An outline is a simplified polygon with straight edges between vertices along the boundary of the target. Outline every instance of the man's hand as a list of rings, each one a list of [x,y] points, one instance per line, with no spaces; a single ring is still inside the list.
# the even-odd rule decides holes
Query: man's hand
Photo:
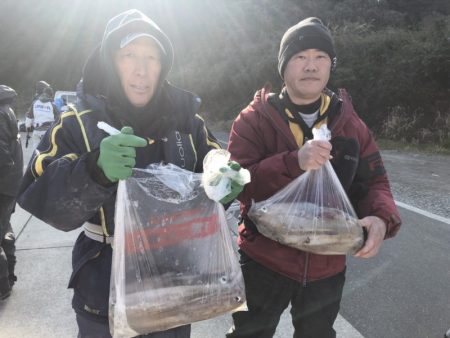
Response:
[[[386,225],[384,221],[378,217],[374,216],[368,216],[358,221],[360,224],[367,229],[368,237],[364,246],[353,256],[361,258],[367,258],[374,257],[378,253],[385,236],[387,230]]]
[[[144,147],[148,144],[146,140],[137,136],[133,135],[133,129],[130,127],[123,127],[120,134],[109,136],[103,139],[100,144],[100,154],[96,164],[103,170],[106,177],[112,182],[116,182],[121,179],[125,179],[132,175],[132,169],[135,165],[136,152],[135,147]]]
[[[300,168],[305,171],[310,170],[315,170],[320,168],[326,161],[330,159],[330,152],[332,148],[331,143],[325,140],[310,140],[305,143],[298,151],[298,160]]]
[[[230,186],[231,190],[229,194],[224,197],[220,200],[220,203],[224,205],[233,201],[240,193],[243,189],[244,186],[239,183],[236,181],[230,178],[231,182]],[[240,171],[241,167],[238,163],[234,161],[230,161],[227,167],[225,167],[218,169],[222,172],[225,172],[230,169],[236,171]]]

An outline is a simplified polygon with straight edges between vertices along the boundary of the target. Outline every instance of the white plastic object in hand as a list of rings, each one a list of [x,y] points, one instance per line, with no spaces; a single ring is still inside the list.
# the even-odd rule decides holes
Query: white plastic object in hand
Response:
[[[250,182],[250,172],[246,169],[242,168],[238,171],[232,169],[221,171],[220,168],[228,168],[228,163],[230,159],[230,154],[227,150],[221,149],[214,149],[207,154],[203,162],[203,167],[204,171],[202,177],[202,183],[206,193],[209,198],[217,202],[218,202],[224,197],[228,195],[231,191],[231,181],[235,181],[242,185],[244,185]]]
[[[111,126],[105,122],[101,121],[100,120],[97,124],[97,127],[102,130],[109,134],[110,135],[115,135],[120,134],[120,131],[117,129]]]
[[[326,124],[324,124],[319,127],[320,128],[313,128],[312,131],[314,140],[325,140],[329,141],[331,138],[331,131],[328,129]]]

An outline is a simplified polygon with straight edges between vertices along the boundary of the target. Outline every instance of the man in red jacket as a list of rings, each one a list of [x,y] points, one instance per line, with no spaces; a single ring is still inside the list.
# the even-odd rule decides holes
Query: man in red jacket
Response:
[[[282,313],[290,303],[292,307],[291,314],[295,330],[294,337],[327,338],[336,336],[333,325],[339,310],[345,278],[345,255],[321,255],[304,252],[278,243],[259,233],[247,214],[253,200],[257,202],[267,199],[306,171],[318,169],[330,160],[360,219],[360,223],[367,231],[367,239],[364,246],[354,256],[361,258],[370,258],[377,254],[384,239],[394,236],[399,229],[401,222],[390,189],[388,180],[378,148],[368,128],[355,112],[346,90],[339,90],[337,95],[325,87],[336,64],[336,54],[330,32],[318,18],[307,18],[287,30],[281,41],[278,59],[278,70],[285,84],[280,93],[271,93],[267,87],[257,92],[249,106],[242,111],[233,123],[228,148],[232,159],[251,172],[251,181],[240,195],[243,222],[239,226],[240,261],[245,281],[248,311],[233,313],[234,328],[226,336],[230,338],[243,337],[265,338],[273,336]],[[327,123],[331,133],[331,142],[312,139],[312,127]]]

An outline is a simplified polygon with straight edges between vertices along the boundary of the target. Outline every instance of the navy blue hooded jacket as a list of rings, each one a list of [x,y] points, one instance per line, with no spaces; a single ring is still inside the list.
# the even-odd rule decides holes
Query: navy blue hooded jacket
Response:
[[[23,157],[16,117],[10,106],[17,94],[13,89],[5,85],[0,85],[0,194],[13,197],[16,197],[18,192],[22,176],[23,168]]]
[[[208,132],[203,120],[196,114],[201,100],[193,94],[170,85],[165,78],[172,61],[170,40],[146,17],[137,10],[123,12],[123,19],[114,21],[120,26],[108,26],[101,46],[88,58],[77,92],[77,107],[63,113],[48,131],[34,153],[26,171],[18,200],[21,207],[45,222],[65,232],[79,228],[86,222],[101,225],[105,237],[114,235],[114,217],[117,183],[109,182],[98,167],[97,163],[100,141],[109,135],[97,128],[97,121],[103,121],[119,129],[126,125],[133,127],[136,134],[150,141],[145,148],[136,148],[136,167],[142,168],[151,163],[171,163],[194,172],[202,172],[202,161],[208,151],[220,146]],[[162,63],[162,72],[158,88],[149,104],[138,112],[129,103],[119,85],[119,80],[115,71],[111,71],[111,50],[117,47],[120,37],[137,28],[149,32],[160,39],[168,52]],[[91,240],[82,231],[74,246],[72,262],[74,269],[68,286],[74,288],[73,307],[77,313],[86,316],[93,316],[97,319],[107,321],[112,248],[108,243]]]

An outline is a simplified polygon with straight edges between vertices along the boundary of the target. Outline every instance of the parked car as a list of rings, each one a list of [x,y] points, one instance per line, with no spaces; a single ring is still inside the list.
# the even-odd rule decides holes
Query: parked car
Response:
[[[54,101],[60,111],[64,111],[67,110],[67,106],[70,104],[75,104],[76,100],[76,92],[74,91],[56,91],[54,97]],[[57,102],[60,102],[59,107],[57,103]]]

